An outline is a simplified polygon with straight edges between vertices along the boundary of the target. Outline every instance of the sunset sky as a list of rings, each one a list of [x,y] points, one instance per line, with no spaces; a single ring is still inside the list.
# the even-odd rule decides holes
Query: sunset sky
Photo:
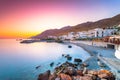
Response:
[[[22,37],[24,38],[32,36],[38,34],[47,29],[59,28],[70,25],[71,26],[79,24],[84,22],[91,21],[96,21],[105,18],[112,17],[118,14],[120,14],[120,0],[0,0],[0,38],[15,38]]]

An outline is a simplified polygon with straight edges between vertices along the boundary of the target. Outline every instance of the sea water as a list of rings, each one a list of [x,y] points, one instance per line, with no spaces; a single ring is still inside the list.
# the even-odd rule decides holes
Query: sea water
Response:
[[[53,71],[56,66],[58,66],[58,63],[63,63],[68,60],[62,57],[62,54],[68,54],[73,57],[72,58],[72,63],[74,58],[79,58],[83,60],[83,61],[87,59],[87,58],[91,56],[83,49],[82,48],[71,44],[72,46],[72,48],[68,48],[68,44],[52,43],[43,42],[39,42],[27,44],[20,44],[20,42],[13,39],[1,39],[0,42],[0,80],[36,80],[39,74],[48,70],[49,70]],[[53,62],[54,62],[54,66],[52,67],[50,67],[50,63]],[[37,66],[41,66],[37,69],[36,68]]]

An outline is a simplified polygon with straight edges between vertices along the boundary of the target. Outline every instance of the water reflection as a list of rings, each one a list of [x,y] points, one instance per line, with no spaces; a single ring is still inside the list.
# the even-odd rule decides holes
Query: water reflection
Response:
[[[71,46],[73,46],[72,48],[68,48],[68,45],[55,43],[47,43],[43,42],[28,44],[21,44],[17,41],[13,40],[0,40],[0,69],[1,73],[0,74],[0,78],[4,80],[7,79],[18,80],[22,80],[29,79],[29,78],[34,80],[39,73],[44,71],[48,69],[51,69],[52,71],[52,68],[48,67],[50,63],[50,62],[54,61],[56,65],[58,62],[62,62],[66,60],[61,57],[62,54],[69,54],[74,57],[78,57],[84,60],[88,58],[90,55],[85,51],[81,48],[74,45]],[[39,65],[42,65],[42,69],[40,69],[36,71],[35,68],[35,67]],[[55,67],[54,65],[53,69]]]

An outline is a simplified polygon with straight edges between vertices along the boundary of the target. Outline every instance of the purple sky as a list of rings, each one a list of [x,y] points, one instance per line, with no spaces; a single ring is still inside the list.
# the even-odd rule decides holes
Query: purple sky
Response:
[[[0,33],[0,37],[27,37],[31,35],[35,35],[47,29],[56,28],[60,28],[69,25],[73,26],[84,22],[91,21],[96,21],[105,18],[111,17],[116,15],[120,13],[120,0],[0,0],[0,28],[1,26]]]

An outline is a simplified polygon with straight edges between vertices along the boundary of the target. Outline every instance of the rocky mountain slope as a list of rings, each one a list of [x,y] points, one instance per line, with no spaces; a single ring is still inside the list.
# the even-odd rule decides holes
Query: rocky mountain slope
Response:
[[[88,22],[76,25],[77,26],[70,26],[64,27],[60,29],[50,29],[45,31],[40,34],[37,35],[31,38],[38,38],[42,39],[47,37],[48,36],[57,36],[61,35],[66,34],[69,32],[76,32],[81,31],[85,31],[96,28],[105,28],[115,26],[119,24],[120,24],[120,14],[111,18],[104,19],[94,22]]]

